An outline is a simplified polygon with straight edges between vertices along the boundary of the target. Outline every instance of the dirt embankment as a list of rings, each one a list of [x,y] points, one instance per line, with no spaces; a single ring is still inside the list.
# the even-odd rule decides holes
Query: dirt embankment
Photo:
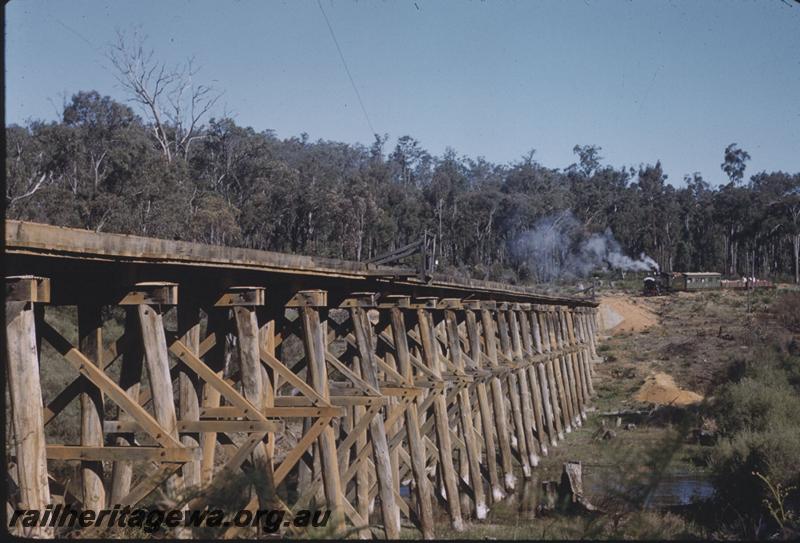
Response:
[[[648,333],[649,329],[657,327],[664,329],[656,310],[659,306],[659,300],[646,299],[623,294],[614,294],[601,297],[598,320],[601,331],[611,337],[623,332]],[[703,396],[687,389],[680,388],[676,383],[674,377],[659,367],[662,352],[652,352],[652,359],[648,357],[633,364],[634,371],[640,375],[646,373],[645,382],[638,390],[631,391],[631,399],[648,404],[685,406],[703,401]],[[689,341],[676,346],[666,345],[676,350],[680,347],[688,352],[683,353],[686,358],[692,358],[693,342]],[[651,336],[642,336],[630,341],[645,342],[651,346],[655,343]],[[650,354],[650,349],[643,349],[638,352]],[[630,361],[620,361],[624,365],[630,365]]]
[[[703,396],[691,391],[679,388],[675,382],[672,376],[665,373],[654,373],[646,378],[645,382],[634,396],[634,399],[641,402],[659,405],[668,405],[683,406],[698,403],[703,400]]]
[[[601,298],[600,303],[598,321],[601,330],[610,335],[620,332],[639,332],[658,324],[658,317],[652,308],[626,295],[609,295]]]

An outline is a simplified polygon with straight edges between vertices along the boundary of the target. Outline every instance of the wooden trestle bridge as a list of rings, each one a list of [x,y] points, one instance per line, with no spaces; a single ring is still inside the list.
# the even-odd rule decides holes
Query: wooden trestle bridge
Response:
[[[49,504],[69,502],[87,510],[152,502],[155,489],[191,510],[208,506],[208,486],[241,479],[231,475],[249,473],[254,484],[248,509],[331,509],[330,527],[361,537],[399,537],[402,524],[415,526],[426,539],[436,537],[435,507],[442,506],[454,530],[463,529],[467,519],[484,519],[491,504],[505,499],[519,484],[514,473],[529,477],[539,461],[584,420],[592,395],[596,304],[586,299],[548,297],[520,287],[436,276],[426,284],[410,269],[87,231],[8,220],[5,225],[7,385],[11,405],[6,456],[10,489],[7,509],[44,509]],[[43,396],[40,359],[46,342],[72,370],[75,378]],[[77,336],[48,321],[49,306],[76,306]],[[53,428],[74,427],[79,443],[55,443],[48,436]],[[58,479],[55,467],[78,461],[80,477],[68,484]],[[124,332],[111,338],[108,321],[124,315]],[[74,400],[80,401],[80,417],[58,416]],[[52,537],[53,528],[33,528],[28,535]],[[253,534],[231,526],[225,537]]]

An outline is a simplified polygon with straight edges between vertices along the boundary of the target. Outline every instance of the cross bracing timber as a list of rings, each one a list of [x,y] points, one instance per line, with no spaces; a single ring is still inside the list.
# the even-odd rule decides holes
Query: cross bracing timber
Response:
[[[206,490],[224,483],[230,474],[249,473],[255,485],[247,509],[284,508],[289,514],[311,506],[331,510],[331,532],[360,538],[399,537],[404,526],[429,539],[436,537],[435,510],[440,507],[455,530],[485,519],[489,509],[519,489],[518,475],[534,477],[539,460],[564,443],[572,429],[583,424],[594,392],[592,378],[596,352],[596,304],[585,299],[548,296],[520,287],[434,275],[431,281],[421,281],[415,271],[326,259],[86,231],[6,220],[6,365],[12,434],[7,457],[14,486],[11,508],[43,509],[49,503],[77,500],[80,507],[101,509],[119,504],[137,505],[156,492],[191,510],[209,506]],[[43,402],[40,368],[44,343],[78,374]],[[49,314],[53,306],[77,306],[77,339],[52,324]],[[47,438],[53,426],[75,424],[79,442],[58,444]],[[80,467],[78,481],[56,481],[57,466],[73,462]],[[123,314],[122,333],[111,338],[103,320]],[[81,417],[73,422],[63,416],[66,406],[79,400]],[[225,537],[253,536],[247,529],[228,528]],[[53,529],[42,528],[29,535],[53,537]],[[197,536],[184,529],[179,537]],[[292,528],[285,535],[302,535]]]

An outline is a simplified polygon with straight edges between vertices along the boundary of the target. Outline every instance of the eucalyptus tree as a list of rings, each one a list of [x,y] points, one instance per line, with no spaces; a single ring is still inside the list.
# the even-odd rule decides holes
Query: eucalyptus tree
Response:
[[[194,59],[190,58],[175,66],[170,66],[156,57],[154,51],[148,48],[146,37],[136,30],[130,34],[118,30],[116,42],[110,45],[106,55],[115,70],[115,76],[122,87],[129,95],[131,101],[139,105],[149,121],[152,133],[166,161],[171,163],[176,156],[188,159],[192,144],[203,137],[203,121],[215,106],[222,94],[211,86],[194,83],[199,70]]]
[[[748,152],[739,148],[737,143],[731,143],[726,148],[724,152],[724,160],[720,167],[726,174],[732,184],[737,185],[742,182],[746,168],[746,163],[751,158]]]
[[[410,135],[399,138],[387,157],[388,135],[377,137],[370,146],[312,139],[306,134],[281,139],[269,130],[257,131],[224,117],[195,124],[190,153],[176,141],[175,123],[168,118],[162,125],[170,154],[158,143],[160,129],[146,109],[143,118],[129,106],[93,91],[79,92],[65,103],[60,119],[53,122],[34,121],[6,128],[6,212],[12,218],[106,231],[364,260],[420,239],[425,231],[438,235],[440,269],[507,281],[543,279],[558,270],[551,262],[569,262],[571,247],[595,236],[618,241],[621,251],[634,258],[643,252],[657,259],[664,269],[708,270],[776,276],[791,274],[800,281],[800,174],[762,172],[745,181],[748,154],[733,143],[725,149],[722,167],[730,182],[713,189],[698,173],[684,178],[685,186],[677,188],[669,183],[660,162],[635,169],[604,165],[599,145],[575,146],[576,162],[563,170],[548,168],[536,161],[534,150],[509,165],[461,156],[450,149],[437,158]],[[540,265],[523,256],[519,250],[541,225],[564,224],[569,216],[566,241],[553,244]]]

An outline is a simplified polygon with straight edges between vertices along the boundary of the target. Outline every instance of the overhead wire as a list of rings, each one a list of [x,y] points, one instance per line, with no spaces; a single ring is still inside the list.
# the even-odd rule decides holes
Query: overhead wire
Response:
[[[374,128],[366,109],[360,93],[356,85],[345,58],[332,26],[322,5],[321,0],[317,0],[318,6],[322,14],[330,33],[349,80],[352,86],[362,111],[372,135],[377,137],[377,133]]]

